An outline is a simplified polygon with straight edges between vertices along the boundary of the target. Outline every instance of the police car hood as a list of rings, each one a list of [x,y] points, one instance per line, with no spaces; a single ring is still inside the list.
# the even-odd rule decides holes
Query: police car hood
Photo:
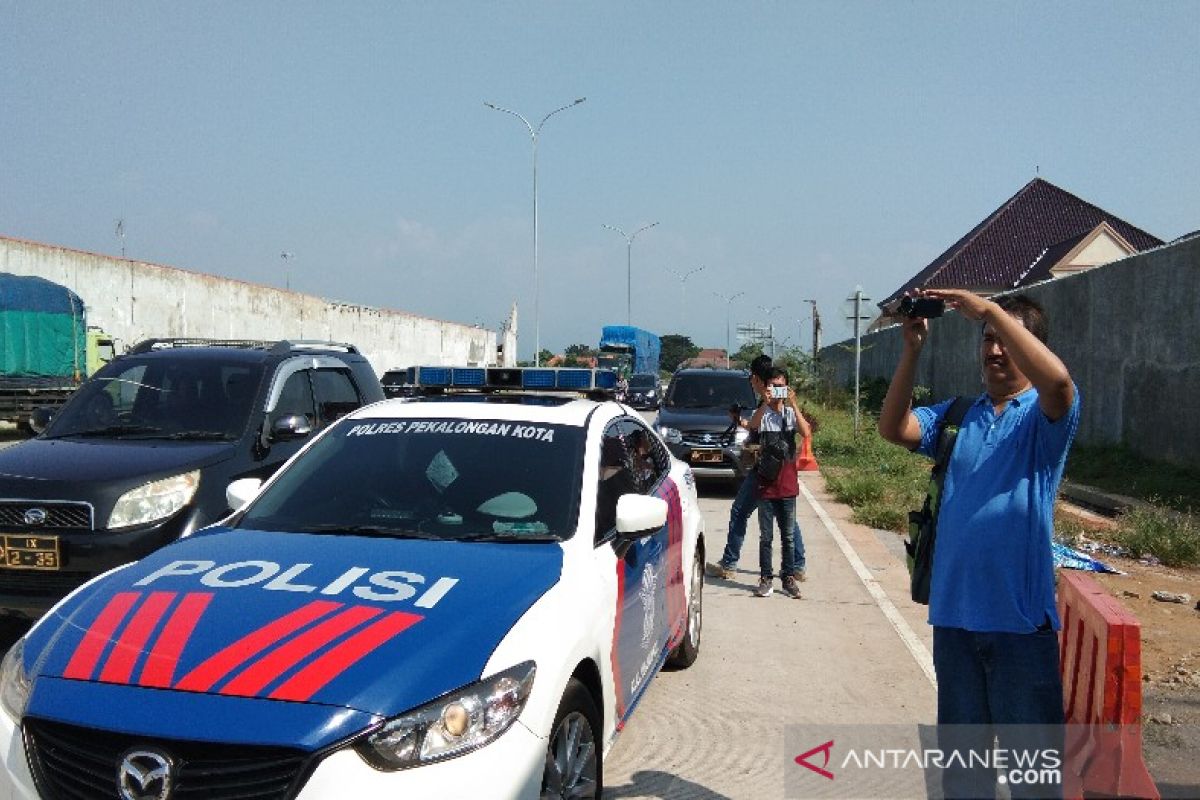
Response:
[[[398,714],[479,679],[492,652],[511,627],[561,576],[562,548],[558,543],[475,543],[265,532],[216,528],[165,548],[82,589],[28,634],[27,663],[37,663],[30,713],[52,692],[38,692],[36,681],[73,686],[81,699],[100,698],[109,686],[134,687],[176,697],[179,709],[204,710],[200,697],[255,699],[255,714],[272,714],[271,707],[315,704],[382,717]],[[68,711],[74,723],[111,728],[122,715],[142,715],[135,707],[83,702]]]

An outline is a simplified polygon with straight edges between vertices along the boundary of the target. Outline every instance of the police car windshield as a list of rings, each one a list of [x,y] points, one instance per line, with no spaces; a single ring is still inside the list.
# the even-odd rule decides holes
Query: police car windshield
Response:
[[[569,538],[575,530],[584,432],[579,427],[494,420],[438,419],[344,420],[296,460],[247,509],[235,526],[260,530],[354,535],[358,533],[453,540],[522,542]]]
[[[83,384],[52,421],[46,432],[46,437],[135,438],[211,440],[237,439],[246,428],[263,371],[262,364],[188,354],[187,358],[124,357],[110,364]]]

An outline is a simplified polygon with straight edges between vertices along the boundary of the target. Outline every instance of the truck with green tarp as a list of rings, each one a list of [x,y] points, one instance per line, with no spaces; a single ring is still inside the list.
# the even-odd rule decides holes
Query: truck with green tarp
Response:
[[[39,277],[0,273],[0,420],[14,422],[28,431],[30,416],[35,408],[60,406],[87,376],[113,355],[113,341],[100,331],[88,329],[83,300],[68,288]]]

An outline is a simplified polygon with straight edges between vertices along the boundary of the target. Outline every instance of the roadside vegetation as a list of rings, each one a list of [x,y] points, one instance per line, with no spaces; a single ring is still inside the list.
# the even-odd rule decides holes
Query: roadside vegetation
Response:
[[[1200,508],[1200,472],[1139,457],[1126,447],[1074,446],[1068,460],[1066,478],[1072,481],[1133,498],[1137,503],[1118,519],[1115,531],[1096,531],[1062,515],[1056,515],[1056,538],[1071,547],[1085,537],[1125,548],[1136,558],[1152,556],[1167,566],[1200,567],[1200,520],[1193,511]],[[875,381],[863,386],[863,403],[858,434],[854,433],[853,402],[846,393],[834,391],[809,392],[804,411],[816,421],[812,447],[832,496],[853,509],[853,519],[863,525],[901,533],[907,531],[907,511],[919,508],[926,491],[931,461],[885,442],[876,431],[876,416],[887,382]]]

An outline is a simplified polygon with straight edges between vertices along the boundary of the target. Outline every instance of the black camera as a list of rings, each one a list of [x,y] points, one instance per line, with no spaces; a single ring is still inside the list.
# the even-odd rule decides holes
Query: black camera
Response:
[[[945,301],[941,299],[929,298],[917,298],[906,296],[901,299],[897,310],[901,315],[911,318],[933,318],[942,316],[945,310]]]

